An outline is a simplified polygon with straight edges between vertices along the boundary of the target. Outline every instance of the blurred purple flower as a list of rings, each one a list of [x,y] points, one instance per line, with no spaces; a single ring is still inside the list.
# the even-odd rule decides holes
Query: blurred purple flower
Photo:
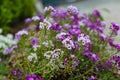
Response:
[[[113,22],[111,22],[111,27],[115,35],[118,35],[118,31],[120,30],[120,26],[117,24]]]
[[[120,44],[116,44],[115,47],[117,50],[120,50]]]
[[[36,30],[37,28],[37,26],[35,25],[31,25],[27,28],[28,32],[30,30]]]
[[[69,7],[68,5],[67,11],[72,14],[74,15],[78,15],[79,13],[79,9],[78,11],[77,7],[70,5]]]
[[[111,46],[115,47],[116,45],[115,43],[114,45],[114,40],[111,38],[109,38],[108,41],[110,46]]]
[[[4,55],[6,55],[10,53],[16,48],[19,46],[15,45],[10,48],[5,49],[3,52]]]
[[[101,16],[100,12],[96,9],[92,12],[91,16],[96,17],[94,18],[99,18]]]
[[[57,41],[61,41],[65,39],[66,38],[72,39],[72,35],[68,34],[70,33],[63,32],[61,32],[57,34],[56,37]]]
[[[104,41],[108,40],[108,38],[105,34],[101,33],[99,33],[99,38]]]
[[[87,57],[95,62],[99,61],[100,59],[100,57],[95,53],[93,53],[89,51],[84,51],[84,55],[87,56]]]
[[[61,31],[62,30],[62,26],[58,25],[60,24],[55,23],[53,25],[52,23],[51,29],[57,31]]]
[[[79,65],[79,62],[77,61],[75,61],[72,63],[72,67],[75,67]]]
[[[17,80],[21,80],[21,76],[25,73],[24,72],[22,69],[18,68],[13,70],[12,69],[11,74],[17,78]]]
[[[41,19],[39,20],[43,20],[44,18],[44,16],[40,14],[36,15]]]
[[[32,20],[31,18],[26,18],[25,21],[25,23],[29,23],[33,21]]]
[[[33,47],[36,46],[39,41],[39,38],[36,38],[34,37],[31,42],[31,44]]]
[[[25,34],[26,35],[28,35],[28,30],[24,29],[20,31],[15,34],[15,39],[20,40],[20,37]]]
[[[87,80],[97,80],[97,78],[93,76],[92,76]]]
[[[71,27],[68,32],[73,35],[79,35],[81,33],[80,26],[74,25],[72,26]]]
[[[43,80],[42,77],[39,76],[35,74],[28,74],[25,76],[25,80]]]
[[[115,65],[116,63],[117,65],[120,70],[120,56],[119,55],[115,55],[111,57],[111,60],[115,61]]]

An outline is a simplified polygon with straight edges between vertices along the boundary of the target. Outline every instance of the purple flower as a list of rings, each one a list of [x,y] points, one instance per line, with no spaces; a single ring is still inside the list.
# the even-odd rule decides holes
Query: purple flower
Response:
[[[55,23],[53,25],[52,23],[51,29],[57,31],[61,31],[62,30],[62,26],[58,25],[60,24]]]
[[[93,53],[89,51],[84,51],[84,55],[86,56],[95,62],[96,62],[101,59],[99,57],[96,53]]]
[[[99,33],[103,33],[103,28],[102,28],[98,26],[97,28],[96,26],[96,29]]]
[[[24,72],[22,69],[18,68],[13,70],[12,69],[11,74],[17,78],[17,80],[21,80],[21,76],[25,73]]]
[[[118,31],[120,30],[120,26],[119,25],[114,23],[113,21],[111,24],[111,27],[115,35],[118,35]]]
[[[24,29],[20,31],[15,34],[15,39],[20,40],[21,36],[25,34],[26,35],[28,35],[28,30]]]
[[[77,7],[70,5],[69,7],[68,5],[67,11],[72,14],[75,15],[79,14],[79,9],[78,11]]]
[[[28,32],[30,30],[36,30],[37,28],[37,26],[35,25],[31,25],[27,28]]]
[[[75,61],[72,63],[72,67],[75,67],[79,65],[79,62],[77,61]]]
[[[101,33],[99,33],[99,38],[104,41],[108,40],[108,38],[105,34]]]
[[[111,57],[111,60],[115,61],[115,65],[116,63],[117,65],[120,70],[120,56],[119,55],[115,55]]]
[[[92,49],[92,45],[90,44],[91,43],[87,44],[84,46],[85,50],[86,51],[90,51]]]
[[[54,21],[56,22],[60,22],[61,19],[61,22],[67,21],[66,20],[67,17],[68,19],[69,13],[60,9],[55,9],[54,12],[51,13],[51,15]]]
[[[67,24],[66,25],[65,23],[64,28],[69,29],[70,29],[71,25]]]
[[[116,44],[115,47],[117,50],[120,50],[120,44]]]
[[[116,47],[116,43],[115,45],[113,41],[115,41],[111,38],[109,38],[108,41],[110,46]]]
[[[28,74],[25,76],[25,80],[43,80],[42,77],[39,76],[35,74]]]
[[[69,38],[65,38],[62,42],[62,43],[64,46],[65,47],[69,50],[71,50],[75,48],[74,41]]]
[[[94,53],[91,54],[91,59],[95,62],[96,62],[100,59],[98,55]]]
[[[92,76],[87,80],[97,80],[97,78],[93,76]]]
[[[113,62],[110,60],[105,60],[106,64],[106,67],[109,71],[113,66],[114,65]]]
[[[86,45],[86,44],[90,43],[90,37],[89,36],[82,33],[79,35],[78,36],[78,42],[82,42],[82,45]]]
[[[39,39],[34,37],[31,42],[31,44],[33,47],[36,46],[39,41]]]
[[[15,45],[10,48],[5,49],[3,52],[4,55],[6,55],[10,53],[16,48],[19,46]]]
[[[36,15],[41,19],[39,20],[43,20],[44,18],[44,16],[40,14]]]
[[[69,17],[69,19],[72,25],[78,25],[80,20],[80,17],[77,15],[73,15]]]
[[[99,18],[101,15],[99,11],[98,10],[94,10],[91,15],[92,16],[96,18]]]
[[[69,33],[63,32],[61,32],[57,34],[56,37],[57,41],[61,41],[65,39],[66,38],[72,39],[72,37]]]
[[[25,23],[29,23],[33,21],[32,20],[31,18],[27,18],[26,20],[25,18]]]
[[[69,33],[73,35],[79,35],[81,33],[80,26],[74,25],[69,29]]]

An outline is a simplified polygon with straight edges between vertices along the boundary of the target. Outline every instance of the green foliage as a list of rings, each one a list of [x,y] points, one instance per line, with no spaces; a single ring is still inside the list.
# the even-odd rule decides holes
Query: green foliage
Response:
[[[6,75],[7,73],[8,75],[9,70],[8,72],[7,63],[5,60],[4,62],[0,63],[0,74]]]
[[[34,11],[34,0],[10,0],[12,1],[8,0],[0,0],[0,27],[1,27],[5,30],[9,30],[9,27],[7,27],[11,25],[9,24],[14,24],[12,23],[17,22],[33,15]]]

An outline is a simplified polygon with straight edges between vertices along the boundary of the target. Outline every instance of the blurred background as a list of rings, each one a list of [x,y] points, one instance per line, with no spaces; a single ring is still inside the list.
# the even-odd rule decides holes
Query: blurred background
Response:
[[[43,10],[45,6],[49,6],[49,5],[60,8],[64,9],[68,8],[66,7],[70,5],[76,6],[79,9],[81,13],[85,13],[88,12],[86,13],[92,12],[93,9],[97,9],[100,10],[101,13],[105,20],[109,23],[112,21],[116,22],[116,23],[120,24],[120,0],[0,0],[0,28],[2,28],[4,32],[4,33],[8,33],[8,32],[12,33],[16,33],[19,30],[26,27],[27,26],[24,22],[25,19],[29,17],[33,17],[31,16],[38,14],[43,14]]]

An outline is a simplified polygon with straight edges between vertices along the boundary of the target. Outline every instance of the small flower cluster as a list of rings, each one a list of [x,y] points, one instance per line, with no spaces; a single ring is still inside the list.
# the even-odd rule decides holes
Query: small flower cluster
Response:
[[[65,57],[64,64],[66,66],[68,66],[68,63],[72,61],[72,63],[71,64],[73,68],[79,65],[79,61],[77,57],[75,55],[71,54],[70,55],[70,59],[66,58]]]
[[[37,56],[36,53],[31,53],[27,58],[30,62],[33,61],[34,61],[34,64],[37,60]]]
[[[33,74],[28,74],[25,76],[25,80],[43,80],[40,76]]]
[[[47,59],[59,59],[61,55],[62,53],[63,55],[63,51],[60,50],[62,49],[56,49],[52,51],[48,51],[44,53],[44,55],[46,58]]]
[[[3,52],[7,54],[13,51],[13,49],[18,48],[15,52],[19,54],[20,53],[24,55],[21,58],[16,60],[16,64],[18,62],[22,64],[18,64],[14,65],[17,67],[21,67],[24,71],[24,76],[23,78],[27,80],[49,80],[47,79],[54,80],[60,80],[58,79],[65,80],[63,79],[70,80],[77,80],[75,79],[84,80],[97,80],[99,79],[104,80],[109,79],[114,80],[117,78],[113,75],[115,72],[117,68],[117,71],[120,67],[120,57],[118,54],[120,50],[120,44],[115,43],[114,40],[114,36],[116,36],[119,34],[120,26],[112,21],[110,28],[110,35],[105,34],[106,23],[103,19],[99,11],[95,10],[90,14],[89,15],[80,13],[78,9],[74,6],[70,6],[65,10],[60,9],[49,6],[50,7],[45,7],[45,12],[44,16],[42,15],[38,15],[31,18],[25,19],[26,23],[30,23],[32,25],[28,28],[22,30],[17,33],[16,32],[15,38],[19,41],[18,46],[19,47],[13,47]],[[117,79],[119,80],[120,78],[118,75]],[[106,75],[102,74],[105,73]],[[26,60],[28,61],[23,61]]]
[[[24,73],[24,71],[19,68],[13,70],[12,69],[11,74],[15,76],[17,80],[21,80],[21,77]]]
[[[2,57],[1,56],[6,55],[10,53],[16,48],[17,48],[16,44],[19,42],[15,39],[14,39],[12,34],[7,34],[6,36],[2,35],[2,29],[0,29],[0,57],[0,58],[2,62]],[[9,48],[10,47],[12,48]]]

